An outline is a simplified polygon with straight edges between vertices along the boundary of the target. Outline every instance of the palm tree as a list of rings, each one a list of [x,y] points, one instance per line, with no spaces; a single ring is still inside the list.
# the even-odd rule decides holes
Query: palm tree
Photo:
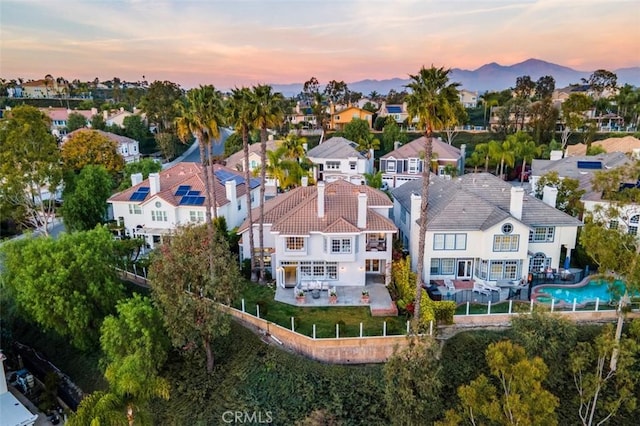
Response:
[[[293,133],[289,133],[282,142],[281,147],[284,148],[284,154],[286,158],[301,160],[306,156],[306,152],[304,146],[307,141],[306,137],[301,137]]]
[[[416,288],[416,298],[414,304],[414,321],[418,323],[420,316],[420,303],[423,292],[422,288],[423,272],[425,260],[425,245],[428,199],[430,179],[430,167],[433,151],[433,131],[441,129],[454,118],[457,103],[459,103],[458,90],[459,83],[449,83],[449,77],[450,69],[438,68],[432,66],[428,68],[422,67],[418,75],[410,75],[410,82],[405,86],[413,91],[406,98],[409,123],[417,118],[419,127],[424,129],[426,142],[423,172],[422,197],[420,215],[420,230],[418,250]]]
[[[260,129],[261,143],[261,147],[260,154],[261,158],[260,179],[260,207],[259,230],[259,249],[261,254],[259,258],[259,265],[260,269],[259,278],[259,283],[263,284],[265,275],[263,249],[264,251],[264,207],[265,191],[266,169],[267,133],[268,127],[273,127],[282,125],[285,116],[283,95],[279,92],[273,93],[270,85],[258,85],[253,88],[253,101],[255,120],[255,126]]]
[[[510,135],[507,139],[512,139],[513,144],[515,147],[515,152],[518,157],[522,159],[522,163],[520,177],[520,182],[523,183],[525,174],[527,162],[531,162],[535,158],[541,154],[541,147],[536,145],[534,141],[530,139],[527,133],[519,132],[514,135]]]
[[[500,177],[504,179],[504,174],[505,164],[508,166],[513,167],[515,163],[515,147],[513,139],[508,139],[502,142],[496,141],[494,140],[489,142],[489,154],[497,163],[496,167]]]
[[[201,162],[203,166],[203,170],[207,207],[206,214],[207,226],[213,234],[212,217],[217,219],[217,203],[210,158],[212,141],[219,138],[220,134],[219,124],[223,121],[222,114],[223,110],[221,94],[211,84],[188,91],[183,102],[177,104],[179,115],[176,119],[176,127],[178,136],[185,144],[194,134],[198,142]]]
[[[476,155],[476,153],[478,157],[482,158],[482,163],[484,163],[484,173],[488,172],[489,163],[490,157],[489,151],[489,147],[488,143],[481,143],[477,144],[472,155]]]
[[[278,186],[283,189],[299,184],[304,171],[301,164],[297,159],[287,157],[286,149],[282,146],[274,151],[267,151],[268,161],[266,169],[270,177],[276,179]]]
[[[375,137],[375,134],[369,133],[366,137],[360,138],[357,142],[357,148],[359,152],[364,152],[367,159],[371,161],[371,150],[378,150],[380,147],[380,140]]]
[[[245,87],[233,89],[228,105],[228,117],[233,124],[236,131],[242,136],[244,157],[244,164],[249,165],[249,134],[253,127],[256,121],[255,107],[254,105],[255,99],[250,89]],[[251,189],[250,187],[251,179],[251,171],[249,167],[245,167],[246,205],[247,203],[247,218],[251,228],[249,233],[249,246],[251,269],[251,277],[252,281],[256,281],[256,270],[255,265],[253,223],[252,214]]]

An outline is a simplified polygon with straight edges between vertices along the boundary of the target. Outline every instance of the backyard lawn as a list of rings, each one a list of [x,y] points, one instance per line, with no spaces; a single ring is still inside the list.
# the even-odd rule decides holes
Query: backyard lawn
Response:
[[[360,335],[360,323],[363,323],[363,336],[382,336],[385,320],[387,335],[398,335],[406,333],[406,318],[401,316],[397,317],[372,317],[369,307],[301,307],[285,304],[274,300],[275,290],[267,286],[250,283],[245,283],[241,295],[232,306],[241,310],[241,300],[245,299],[245,311],[255,316],[259,305],[260,317],[286,328],[291,328],[291,320],[293,316],[295,323],[295,331],[308,336],[313,336],[313,324],[316,324],[316,338],[328,338],[336,336],[336,324],[339,324],[340,337],[356,337]]]

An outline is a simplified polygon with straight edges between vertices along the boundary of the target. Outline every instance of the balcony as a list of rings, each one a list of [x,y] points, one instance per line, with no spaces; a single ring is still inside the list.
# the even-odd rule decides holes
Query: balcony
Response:
[[[387,251],[387,243],[385,235],[367,235],[366,244],[366,251],[370,252],[381,251]]]

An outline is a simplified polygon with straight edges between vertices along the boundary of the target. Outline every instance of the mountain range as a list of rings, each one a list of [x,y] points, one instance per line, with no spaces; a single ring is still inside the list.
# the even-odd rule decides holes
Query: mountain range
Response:
[[[581,83],[582,78],[588,78],[594,71],[580,71],[567,67],[537,59],[529,59],[523,62],[507,66],[498,64],[494,62],[484,65],[474,70],[468,70],[452,68],[449,81],[461,83],[460,88],[481,93],[488,91],[498,91],[514,87],[517,77],[527,75],[534,81],[543,76],[548,75],[553,76],[556,82],[556,88],[561,88],[573,84]],[[349,90],[360,92],[365,96],[374,91],[385,95],[392,89],[399,92],[404,90],[410,79],[393,78],[384,80],[373,80],[369,79],[347,83]],[[640,67],[631,67],[612,70],[618,77],[618,85],[630,84],[636,87],[640,86]],[[294,96],[301,92],[304,83],[294,83],[290,84],[273,84],[274,91],[278,91],[287,96]]]

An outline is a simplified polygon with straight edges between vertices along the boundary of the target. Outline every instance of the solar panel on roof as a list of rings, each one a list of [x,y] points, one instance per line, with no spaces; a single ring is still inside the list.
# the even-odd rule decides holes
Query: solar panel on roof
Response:
[[[187,196],[183,196],[179,204],[180,205],[185,205],[190,204],[190,200],[194,197]]]
[[[387,106],[387,111],[390,113],[400,113],[402,112],[401,107],[397,106]]]
[[[600,161],[590,161],[584,160],[586,161],[577,161],[577,167],[580,169],[587,169],[598,170],[602,169],[602,162]]]
[[[141,201],[145,199],[147,195],[147,193],[146,192],[142,192],[136,191],[131,195],[129,200],[132,201]]]
[[[182,185],[180,186],[179,186],[175,194],[175,196],[182,196],[188,193],[191,188],[191,186],[187,185]]]
[[[137,189],[136,192],[140,192],[149,193],[150,191],[150,187],[141,187]]]
[[[201,192],[199,191],[195,191],[191,190],[187,192],[186,195],[191,196],[196,196],[200,195]]]
[[[193,202],[194,205],[203,205],[205,198],[206,197],[200,196],[197,197],[196,196]]]

